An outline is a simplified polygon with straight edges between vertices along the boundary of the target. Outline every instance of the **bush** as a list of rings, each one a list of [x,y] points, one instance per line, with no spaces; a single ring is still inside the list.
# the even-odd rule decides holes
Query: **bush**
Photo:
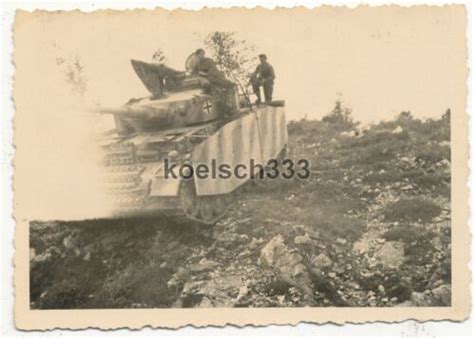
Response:
[[[344,107],[340,98],[338,98],[335,103],[335,106],[331,112],[331,113],[323,117],[322,121],[326,123],[333,124],[336,129],[341,130],[348,130],[352,129],[357,126],[358,123],[355,123],[352,117],[352,108]]]

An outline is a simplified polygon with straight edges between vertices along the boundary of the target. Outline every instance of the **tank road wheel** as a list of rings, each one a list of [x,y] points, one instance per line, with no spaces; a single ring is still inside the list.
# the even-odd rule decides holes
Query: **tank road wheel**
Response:
[[[214,210],[213,205],[214,199],[207,196],[201,196],[203,197],[198,197],[198,200],[200,216],[201,220],[206,223],[213,223],[214,219]]]
[[[197,217],[199,209],[198,202],[196,198],[195,188],[193,182],[189,180],[185,181],[182,181],[180,185],[180,191],[179,193],[181,201],[182,206],[185,213],[188,217],[193,218]]]
[[[215,200],[214,198],[213,210],[215,215],[219,215],[224,213],[228,204],[231,204],[231,202],[230,203],[226,203],[226,200],[226,199],[221,196],[216,196]],[[227,200],[227,201],[231,201],[230,200]]]
[[[183,210],[187,217],[196,221],[207,224],[212,224],[218,221],[233,204],[235,200],[235,193],[220,195],[202,196],[198,196],[197,197],[193,180],[181,180],[179,194]]]
[[[278,157],[281,161],[285,159],[286,159],[289,154],[288,145],[286,144],[282,149],[278,156]]]

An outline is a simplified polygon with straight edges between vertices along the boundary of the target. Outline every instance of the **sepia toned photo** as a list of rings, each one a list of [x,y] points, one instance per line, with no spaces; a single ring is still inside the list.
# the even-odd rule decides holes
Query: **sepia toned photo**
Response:
[[[368,7],[348,8],[326,6],[314,9],[208,9],[197,11],[175,10],[17,12],[14,25],[15,172],[14,185],[16,230],[15,255],[16,323],[22,329],[76,328],[167,327],[218,325],[253,325],[340,322],[465,319],[469,310],[468,228],[466,76],[466,14],[463,6]]]

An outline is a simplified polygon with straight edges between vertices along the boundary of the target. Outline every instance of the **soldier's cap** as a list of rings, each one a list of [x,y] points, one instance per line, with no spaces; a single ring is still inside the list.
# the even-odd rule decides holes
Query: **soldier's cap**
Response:
[[[201,48],[198,49],[194,52],[197,54],[201,52],[205,52],[205,50]]]
[[[261,58],[265,58],[266,59],[267,58],[266,54],[259,54],[258,57]]]

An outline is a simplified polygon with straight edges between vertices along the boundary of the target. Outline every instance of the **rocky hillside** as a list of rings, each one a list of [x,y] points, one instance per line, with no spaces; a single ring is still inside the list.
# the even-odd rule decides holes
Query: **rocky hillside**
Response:
[[[365,129],[353,123],[340,123],[336,120],[312,121],[305,120],[289,123],[289,157],[296,159],[305,158],[311,161],[311,177],[304,180],[269,180],[250,183],[241,199],[222,220],[212,227],[199,226],[189,221],[159,218],[32,223],[30,231],[31,255],[31,273],[30,284],[32,308],[128,308],[151,307],[212,307],[389,306],[450,306],[451,289],[450,153],[449,113],[438,120],[422,121],[415,119],[408,113],[402,113],[395,121],[381,123]]]

